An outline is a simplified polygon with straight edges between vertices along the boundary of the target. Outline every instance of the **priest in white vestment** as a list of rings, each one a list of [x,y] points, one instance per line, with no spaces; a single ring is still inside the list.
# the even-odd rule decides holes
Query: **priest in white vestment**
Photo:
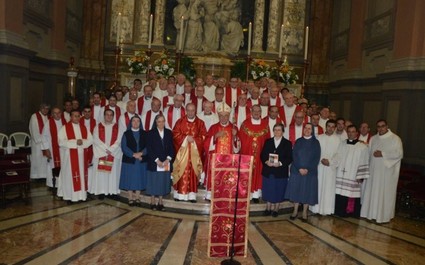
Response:
[[[212,113],[213,104],[212,102],[206,101],[204,104],[204,111],[198,114],[197,115],[198,118],[204,121],[207,132],[208,131],[210,127],[214,124],[218,123],[219,119],[217,114],[213,112]],[[224,102],[223,107],[227,106]]]
[[[62,127],[62,126],[66,124],[66,120],[62,116],[62,111],[58,108],[54,107],[51,111],[52,116],[45,124],[42,135],[42,146],[43,154],[47,159],[48,163],[46,173],[46,185],[52,188],[56,188],[57,178],[59,175],[61,164],[61,157],[58,138],[58,133]]]
[[[397,186],[400,172],[401,160],[403,157],[403,148],[401,140],[398,136],[389,130],[386,120],[379,120],[377,123],[378,134],[371,138],[370,147],[370,178],[366,181],[362,208],[361,212],[361,216],[371,220],[376,220],[377,223],[382,223],[389,222],[395,215],[395,210]]]
[[[127,111],[121,115],[118,122],[120,131],[122,134],[126,131],[132,117],[136,115],[136,102],[134,101],[128,101],[127,104],[126,109]]]
[[[114,122],[114,113],[110,110],[105,110],[104,115],[104,121],[98,124],[94,130],[93,135],[93,151],[94,155],[93,160],[93,165],[89,170],[93,171],[88,175],[92,178],[89,184],[89,188],[88,190],[91,194],[98,195],[100,199],[104,198],[104,195],[114,195],[119,194],[119,185],[122,153],[120,145],[121,141],[118,124]]]
[[[39,110],[31,116],[29,124],[29,130],[31,138],[30,140],[31,150],[31,160],[30,179],[39,179],[46,178],[47,168],[47,157],[42,155],[42,134],[44,126],[48,120],[48,114],[50,106],[46,104],[41,104]]]
[[[335,135],[340,138],[341,141],[348,139],[348,136],[346,131],[345,120],[344,118],[337,118],[336,123],[337,121],[337,126],[335,131]]]
[[[359,218],[361,205],[360,201],[361,193],[361,184],[365,179],[369,178],[369,168],[368,149],[366,145],[357,139],[357,129],[354,125],[347,126],[348,139],[341,142],[337,152],[340,159],[340,162],[337,169],[335,196],[335,210],[334,214],[338,216],[345,217],[351,216]]]
[[[329,118],[330,112],[329,108],[325,107],[323,107],[320,111],[320,116],[319,125],[323,128],[327,127],[326,126],[326,122],[331,118]]]
[[[173,99],[174,103],[174,104],[169,106],[165,108],[163,113],[165,117],[166,121],[166,128],[172,130],[179,119],[185,116],[185,110],[183,106],[183,101],[184,99],[182,95],[176,94]]]
[[[154,122],[157,115],[161,114],[161,109],[160,111],[161,106],[161,102],[159,99],[155,98],[153,98],[151,104],[151,109],[146,112],[146,113],[142,115],[141,119],[142,125],[141,125],[144,130],[146,131],[150,131],[153,127]]]
[[[85,126],[80,126],[79,119],[80,121],[80,113],[77,111],[71,111],[71,121],[61,128],[59,132],[59,145],[62,149],[61,164],[61,171],[58,180],[58,196],[63,198],[63,200],[74,202],[87,199],[88,179],[88,164],[85,158],[86,149],[93,144],[93,139],[90,131],[85,128]]]
[[[248,100],[247,98],[247,94],[243,93],[245,94],[240,94],[238,97],[238,101],[236,107],[232,109],[230,116],[231,118],[231,122],[237,126],[237,128],[240,128],[241,124],[248,118],[250,118],[250,109],[251,107],[247,105]]]
[[[216,86],[212,83],[214,83],[214,80],[212,75],[207,75],[205,78],[205,84],[204,89],[205,87],[205,93],[204,95],[208,100],[209,101],[213,102],[215,99],[215,94]]]
[[[324,134],[316,136],[320,144],[321,150],[321,156],[318,168],[318,204],[309,207],[311,212],[323,215],[330,215],[334,213],[335,203],[335,188],[337,168],[339,161],[339,157],[337,152],[341,141],[334,133],[336,126],[334,119],[326,122],[326,130]]]

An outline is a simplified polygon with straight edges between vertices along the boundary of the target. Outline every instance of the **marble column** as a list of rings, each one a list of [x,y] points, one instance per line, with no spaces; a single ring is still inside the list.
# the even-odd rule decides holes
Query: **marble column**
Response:
[[[165,7],[166,1],[164,0],[157,0],[156,2],[154,22],[155,27],[154,28],[154,32],[153,45],[159,46],[163,46],[164,45],[163,38],[164,40],[165,22]]]
[[[147,45],[148,43],[149,18],[150,14],[151,6],[151,0],[147,1],[140,1],[136,3],[140,5],[139,8],[137,27],[135,34],[138,37],[135,41],[136,44],[143,44]]]
[[[255,11],[254,20],[253,27],[254,25],[253,32],[253,52],[262,52],[263,38],[264,12],[265,14],[265,0],[256,0],[255,3]]]
[[[270,2],[269,15],[269,22],[267,40],[267,52],[270,53],[275,53],[279,51],[280,31],[280,26],[279,22],[281,21],[280,17],[281,11],[281,2],[283,1],[275,0],[271,0]]]

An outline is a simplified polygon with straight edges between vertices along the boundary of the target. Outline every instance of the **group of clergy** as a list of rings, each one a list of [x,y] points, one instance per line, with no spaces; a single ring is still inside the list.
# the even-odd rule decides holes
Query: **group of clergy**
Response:
[[[205,199],[211,199],[211,178],[209,162],[212,153],[227,154],[236,153],[253,156],[254,161],[251,184],[251,198],[255,204],[268,196],[263,194],[264,167],[282,168],[270,171],[288,180],[288,190],[291,185],[291,159],[280,155],[273,165],[268,163],[269,156],[262,154],[267,139],[275,139],[270,143],[271,153],[277,152],[279,145],[287,140],[294,149],[299,139],[306,137],[306,127],[311,127],[311,135],[320,145],[318,165],[312,165],[318,174],[312,174],[313,184],[316,188],[314,200],[295,202],[310,206],[312,212],[326,215],[331,214],[361,216],[381,222],[388,222],[394,215],[397,182],[403,153],[401,139],[389,130],[385,119],[377,122],[377,134],[372,137],[367,124],[363,123],[359,130],[342,118],[336,118],[328,108],[315,109],[302,99],[298,102],[294,95],[273,80],[262,79],[257,83],[252,82],[244,83],[232,77],[227,84],[224,78],[215,79],[210,75],[197,79],[193,85],[180,74],[169,79],[152,77],[144,84],[137,78],[132,88],[120,87],[106,99],[98,92],[93,93],[90,104],[79,110],[78,100],[65,101],[63,113],[60,108],[55,107],[50,110],[48,105],[42,104],[40,110],[31,117],[30,126],[32,149],[31,178],[46,178],[48,187],[58,187],[57,195],[68,201],[86,200],[87,192],[97,195],[119,194],[123,160],[150,163],[159,167],[153,171],[164,171],[165,166],[170,172],[176,201],[195,201],[199,183],[203,184],[207,191]],[[143,130],[137,137],[148,137],[148,132],[157,130],[164,148],[164,130],[172,135],[172,152],[162,161],[146,152],[147,147],[142,150],[131,150],[124,157],[122,144],[126,131]],[[133,117],[139,118],[140,126],[133,128]],[[131,195],[132,201],[140,201],[138,193]],[[164,128],[157,128],[163,118]],[[125,190],[136,191],[136,189],[120,187]],[[288,199],[282,189],[282,199]],[[148,179],[149,173],[141,173],[144,177]],[[279,206],[275,206],[272,213],[277,212]],[[133,143],[134,136],[126,139]],[[266,214],[273,210],[268,206]],[[157,125],[158,116],[162,117]]]

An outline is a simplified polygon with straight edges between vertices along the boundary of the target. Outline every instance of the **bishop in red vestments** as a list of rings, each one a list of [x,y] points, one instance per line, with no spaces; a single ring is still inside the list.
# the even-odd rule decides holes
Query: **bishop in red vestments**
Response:
[[[211,200],[211,175],[210,160],[213,153],[220,154],[233,154],[238,152],[240,147],[240,142],[237,137],[237,133],[238,131],[236,126],[229,122],[230,116],[230,107],[224,104],[218,108],[219,122],[211,126],[209,130],[206,138],[204,144],[204,149],[207,155],[204,168],[204,172],[206,172],[206,177],[204,183],[207,189],[207,193],[204,199]]]
[[[248,119],[243,122],[239,131],[238,136],[241,142],[240,154],[245,155],[249,155],[253,156],[253,170],[251,188],[251,196],[253,199],[254,203],[258,203],[261,196],[262,181],[262,177],[261,173],[262,169],[262,164],[260,159],[260,155],[265,141],[268,137],[269,133],[268,125],[266,121],[261,119],[261,109],[259,105],[254,105],[251,110],[251,119]]]
[[[173,166],[172,178],[173,176],[174,197],[176,201],[187,201],[196,202],[197,187],[199,181],[199,177],[202,171],[202,163],[201,158],[203,151],[203,143],[207,132],[203,121],[196,117],[196,109],[194,103],[189,103],[186,107],[186,115],[178,120],[173,129],[173,139],[175,150],[177,150],[177,154]]]

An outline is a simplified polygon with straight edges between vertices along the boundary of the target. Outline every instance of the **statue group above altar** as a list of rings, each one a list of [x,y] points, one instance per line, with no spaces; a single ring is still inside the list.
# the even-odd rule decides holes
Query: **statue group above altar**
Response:
[[[173,13],[174,25],[177,30],[176,45],[176,50],[182,51],[184,50],[192,52],[201,52],[222,51],[228,54],[237,54],[244,43],[244,39],[242,26],[239,21],[241,13],[241,8],[238,0],[178,0],[178,5],[174,8]]]

